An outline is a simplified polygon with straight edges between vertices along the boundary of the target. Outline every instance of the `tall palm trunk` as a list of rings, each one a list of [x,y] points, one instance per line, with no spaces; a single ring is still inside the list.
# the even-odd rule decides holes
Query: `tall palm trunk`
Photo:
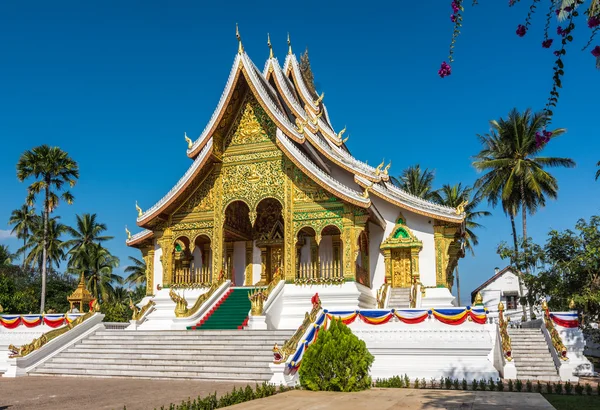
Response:
[[[457,292],[458,306],[461,306],[460,287],[459,277],[459,273],[458,264],[455,269],[456,282],[457,288]]]
[[[27,229],[25,228],[23,237],[24,243],[24,248],[23,246],[24,251],[22,257],[23,258],[22,265],[22,271],[25,272],[26,264],[26,259],[27,259],[25,255],[25,248],[27,244],[28,234]]]
[[[523,179],[520,182],[520,188],[522,200],[522,225],[524,242],[523,244],[524,260],[526,273],[529,275],[530,273],[530,268],[527,262],[528,248],[527,223],[527,210],[525,202],[525,189]],[[530,303],[529,306],[530,314],[530,318],[532,318],[534,314],[533,311],[533,303]]]
[[[44,224],[43,241],[42,264],[42,279],[41,298],[40,313],[43,314],[45,309],[46,287],[47,261],[48,257],[48,239],[47,241],[48,233],[48,228],[50,207],[49,200],[49,189],[50,181],[46,181],[45,195],[44,210]]]
[[[519,252],[518,242],[517,235],[515,220],[514,209],[510,214],[511,225],[512,229],[513,237],[513,242],[515,253],[513,264],[517,271],[517,275],[519,284],[519,288],[520,296],[524,295],[523,294],[523,286],[522,275],[520,270],[518,266]],[[526,317],[526,307],[522,304],[523,315]]]

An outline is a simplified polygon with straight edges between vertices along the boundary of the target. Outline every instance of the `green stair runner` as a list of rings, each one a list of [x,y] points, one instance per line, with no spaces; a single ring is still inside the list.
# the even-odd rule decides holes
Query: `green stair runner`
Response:
[[[243,324],[251,308],[251,304],[248,298],[248,294],[252,288],[233,288],[230,295],[225,300],[212,314],[207,320],[202,323],[188,329],[193,328],[203,330],[217,330],[236,329]]]

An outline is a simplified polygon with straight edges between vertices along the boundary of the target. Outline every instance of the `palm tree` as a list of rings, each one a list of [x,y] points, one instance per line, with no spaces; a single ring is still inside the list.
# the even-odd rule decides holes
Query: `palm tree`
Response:
[[[23,246],[26,246],[33,227],[34,219],[36,216],[35,209],[24,203],[21,208],[13,210],[8,223],[14,226],[11,233],[16,234],[17,238],[23,239]],[[24,271],[26,266],[25,258],[23,258],[22,267]]]
[[[135,286],[144,284],[146,281],[146,263],[134,257],[128,256],[129,259],[133,264],[125,268],[124,272],[130,274],[125,278],[125,282]]]
[[[539,139],[544,136],[544,129],[547,124],[547,118],[541,113],[532,114],[530,108],[521,114],[514,108],[506,120],[491,121],[491,130],[489,134],[477,135],[484,148],[474,158],[473,166],[480,172],[486,172],[476,182],[475,187],[479,189],[478,195],[485,197],[490,205],[495,206],[500,202],[503,210],[510,217],[515,255],[513,263],[520,275],[522,271],[518,265],[519,250],[515,219],[519,209],[521,208],[524,244],[527,245],[527,231],[526,216],[528,212],[532,214],[540,207],[545,205],[546,196],[553,199],[557,197],[558,185],[556,179],[543,168],[552,167],[572,167],[576,165],[571,159],[565,158],[536,156],[543,148],[545,143]],[[545,135],[548,139],[556,137],[564,133],[565,129],[556,129]],[[523,295],[522,277],[519,276],[520,291]],[[525,305],[522,312],[526,314]],[[529,268],[525,262],[526,271]]]
[[[0,245],[0,266],[9,266],[12,264],[12,260],[14,256],[10,251],[7,245]]]
[[[433,183],[435,175],[434,171],[427,169],[422,170],[419,164],[411,166],[403,170],[402,174],[396,182],[400,188],[409,193],[423,199],[432,200],[435,198],[435,192],[433,189]]]
[[[53,264],[57,269],[65,258],[65,243],[59,238],[67,232],[67,226],[59,222],[60,217],[56,216],[49,219],[46,227],[43,216],[35,215],[33,222],[32,231],[29,239],[26,245],[19,249],[17,253],[22,254],[27,265],[31,265],[32,263],[42,271],[48,270]],[[44,239],[44,232],[46,232],[46,236]],[[44,253],[46,257],[44,262]]]
[[[86,247],[86,251],[81,253],[81,258],[76,259],[69,267],[69,272],[75,274],[84,274],[87,281],[87,288],[100,303],[111,298],[114,292],[113,283],[121,284],[123,280],[120,276],[114,273],[113,269],[119,266],[119,259],[111,254],[108,250],[97,244],[91,244]]]
[[[47,145],[42,145],[24,152],[17,163],[17,177],[22,182],[30,177],[35,179],[28,188],[27,203],[32,206],[37,195],[43,193],[44,198],[43,209],[43,220],[44,224],[42,254],[42,282],[40,310],[43,314],[45,307],[47,261],[48,257],[48,242],[47,244],[50,214],[59,204],[60,199],[64,200],[67,204],[71,204],[74,199],[71,193],[67,190],[62,190],[67,185],[73,188],[79,175],[78,165],[68,154],[57,147],[51,147]]]
[[[597,164],[597,165],[599,168],[596,173],[595,178],[597,181],[600,177],[600,160]]]
[[[473,247],[478,244],[478,238],[473,230],[483,226],[474,220],[482,217],[492,215],[487,211],[477,211],[476,208],[480,203],[482,198],[477,196],[472,196],[473,188],[464,186],[460,183],[454,185],[444,184],[440,190],[436,191],[434,198],[436,202],[446,206],[456,208],[460,205],[467,202],[465,209],[464,231],[465,229],[464,239],[465,249],[469,250],[472,255],[474,255],[474,251]],[[457,297],[460,304],[460,286],[458,264],[456,270]]]
[[[113,238],[110,236],[102,236],[101,234],[108,229],[105,224],[99,223],[96,221],[97,215],[87,213],[85,214],[76,216],[76,229],[69,227],[67,232],[74,238],[64,243],[66,246],[70,248],[69,253],[71,255],[70,264],[75,263],[79,259],[84,258],[88,247],[91,245],[99,244]]]

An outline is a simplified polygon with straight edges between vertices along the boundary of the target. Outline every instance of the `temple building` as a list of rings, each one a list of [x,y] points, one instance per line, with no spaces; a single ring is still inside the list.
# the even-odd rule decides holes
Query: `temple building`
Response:
[[[233,286],[269,285],[276,274],[286,281],[286,294],[307,286],[323,286],[323,301],[345,294],[346,304],[367,308],[376,306],[377,294],[384,284],[390,288],[386,298],[402,297],[407,306],[452,306],[453,273],[459,258],[463,256],[462,241],[464,210],[446,207],[414,196],[397,187],[390,178],[390,163],[374,167],[352,156],[346,144],[345,129],[337,130],[328,114],[323,94],[316,93],[307,54],[298,62],[288,37],[287,55],[282,66],[274,54],[269,40],[269,56],[261,72],[246,53],[238,35],[239,45],[224,91],[205,129],[195,141],[185,136],[190,167],[167,194],[147,210],[138,209],[137,225],[145,230],[128,238],[127,245],[140,249],[147,266],[147,293],[149,297],[170,286],[182,289],[208,285],[222,278],[230,279]]]

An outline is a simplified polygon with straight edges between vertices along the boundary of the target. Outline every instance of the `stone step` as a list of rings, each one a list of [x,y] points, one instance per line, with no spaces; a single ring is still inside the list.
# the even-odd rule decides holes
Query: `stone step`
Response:
[[[266,343],[259,340],[245,341],[200,341],[196,342],[182,341],[178,341],[175,343],[161,343],[158,341],[141,341],[138,343],[125,343],[117,341],[113,342],[98,342],[82,340],[77,346],[95,346],[95,347],[108,349],[113,348],[123,348],[127,347],[136,348],[159,348],[182,349],[186,349],[190,347],[206,348],[225,347],[227,346],[231,347],[235,346],[239,348],[246,346],[252,346],[252,348],[273,348],[274,342]]]
[[[556,382],[560,381],[560,377],[556,375],[539,375],[519,374],[518,377],[521,380],[527,380],[536,381],[538,380],[542,382],[550,381],[551,382]],[[535,387],[534,385],[534,389],[535,391]]]
[[[168,379],[195,379],[212,380],[235,381],[247,381],[251,382],[258,381],[268,381],[271,377],[272,373],[270,371],[266,373],[247,373],[243,372],[222,374],[223,373],[197,372],[183,372],[126,370],[70,369],[68,373],[63,369],[40,369],[29,374],[34,375],[46,375],[50,376],[63,375],[69,376],[76,375],[103,377],[124,377]]]
[[[255,365],[247,367],[237,366],[189,366],[179,365],[179,366],[164,364],[160,365],[148,364],[139,365],[131,364],[125,366],[121,364],[101,363],[97,364],[89,363],[60,363],[46,362],[40,367],[40,371],[51,369],[63,369],[63,371],[69,371],[74,369],[95,370],[107,371],[111,370],[118,371],[124,370],[131,371],[166,371],[170,372],[219,373],[228,374],[235,373],[272,373],[267,364],[260,365]]]
[[[125,353],[133,355],[148,354],[161,354],[163,355],[174,354],[174,350],[167,347],[153,349],[149,348],[142,348],[138,349],[131,347],[119,348],[117,352],[120,353]],[[237,350],[218,349],[220,348],[210,349],[204,348],[202,349],[179,349],[178,353],[184,352],[190,356],[197,355],[204,355],[208,354],[213,355],[233,355]],[[68,349],[68,352],[77,353],[99,353],[98,349],[92,346],[92,347],[85,348],[73,347]],[[272,354],[272,346],[268,349],[264,349],[262,350]],[[109,353],[116,352],[112,349],[105,349],[104,352]],[[253,350],[253,354],[257,351]],[[239,352],[243,353],[245,352],[241,351]]]
[[[526,355],[524,356],[515,356],[513,353],[513,356],[516,360],[518,357],[518,362],[521,363],[526,363],[531,362],[538,363],[542,357],[544,358],[548,358],[553,364],[552,360],[553,360],[551,355],[550,354],[542,356],[536,356],[534,357]]]
[[[130,330],[101,330],[94,333],[94,335],[113,335],[117,334],[126,335],[134,335],[137,337],[155,336],[162,337],[167,336],[196,335],[219,336],[217,335],[234,336],[244,335],[250,337],[292,335],[296,331],[292,330],[197,330],[193,331],[183,330],[138,330],[134,331]]]
[[[518,369],[525,370],[545,370],[549,369],[555,372],[556,372],[556,367],[551,363],[532,363],[530,362],[528,363],[516,361],[515,365]]]
[[[516,342],[512,340],[511,341],[511,346],[514,348],[527,349],[536,350],[541,349],[548,350],[547,344],[544,343],[543,345],[539,343],[520,342]]]
[[[152,340],[144,339],[136,340],[124,339],[93,339],[87,338],[81,341],[81,344],[107,345],[118,344],[152,345],[158,344],[164,346],[177,345],[195,345],[199,346],[210,345],[239,345],[244,346],[271,345],[283,342],[281,338],[265,339],[252,338],[246,339],[217,339],[219,340],[200,338],[202,339],[156,339]]]
[[[178,341],[182,340],[191,341],[207,341],[205,340],[217,341],[238,340],[245,341],[252,340],[275,341],[281,341],[288,337],[276,336],[253,337],[243,336],[216,336],[196,335],[171,336],[137,337],[130,335],[93,335],[85,339],[87,340],[100,341],[114,340],[129,341],[138,341],[142,340],[146,341],[150,340],[161,341]]]
[[[554,371],[546,370],[536,370],[522,369],[520,372],[518,368],[517,371],[517,375],[521,374],[534,375],[538,376],[543,375],[557,375],[557,373],[554,369]]]
[[[220,354],[214,354],[212,350],[209,355],[205,353],[200,355],[190,356],[189,351],[184,354],[173,354],[172,352],[167,354],[151,353],[140,354],[135,351],[134,355],[125,353],[109,351],[104,352],[100,351],[80,352],[65,350],[50,360],[67,360],[71,361],[75,360],[94,359],[98,360],[107,359],[120,359],[141,360],[145,359],[158,360],[188,361],[192,357],[197,359],[206,360],[210,357],[210,360],[220,360],[253,361],[255,360],[268,361],[274,357],[272,351],[264,351],[256,352],[233,351]]]
[[[206,358],[203,360],[184,360],[172,360],[165,358],[161,359],[151,358],[100,358],[96,357],[90,358],[77,358],[76,362],[72,358],[60,356],[49,360],[47,363],[52,363],[53,367],[57,364],[64,364],[69,366],[78,367],[82,365],[111,364],[123,366],[136,365],[158,365],[165,366],[220,367],[259,367],[263,368],[268,361],[263,357],[252,357],[229,359],[225,356],[221,356],[218,358]]]

